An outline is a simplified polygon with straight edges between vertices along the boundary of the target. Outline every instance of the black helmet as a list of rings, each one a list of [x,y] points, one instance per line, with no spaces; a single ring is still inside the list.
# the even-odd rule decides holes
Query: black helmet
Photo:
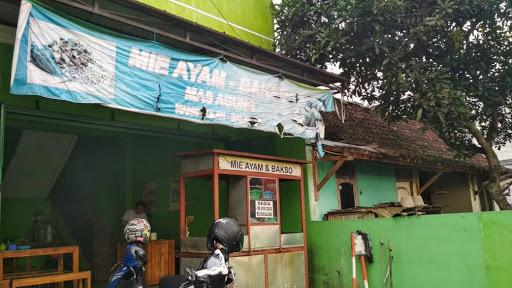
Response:
[[[210,227],[208,233],[207,244],[208,250],[212,251],[216,250],[214,241],[219,243],[225,247],[228,253],[238,252],[242,250],[244,240],[244,236],[239,225],[237,221],[231,218],[220,218],[213,223]]]

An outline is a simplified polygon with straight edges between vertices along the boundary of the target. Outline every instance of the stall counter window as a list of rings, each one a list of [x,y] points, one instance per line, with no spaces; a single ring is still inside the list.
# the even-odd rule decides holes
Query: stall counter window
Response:
[[[249,177],[250,208],[250,213],[251,223],[278,224],[278,197],[277,188],[278,184],[277,179],[271,178]]]

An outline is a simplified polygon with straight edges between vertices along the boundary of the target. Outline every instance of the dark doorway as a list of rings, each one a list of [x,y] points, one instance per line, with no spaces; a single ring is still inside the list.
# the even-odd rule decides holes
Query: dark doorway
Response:
[[[343,209],[354,208],[355,206],[355,202],[353,190],[353,185],[350,183],[343,183],[339,185],[340,192],[341,208]]]

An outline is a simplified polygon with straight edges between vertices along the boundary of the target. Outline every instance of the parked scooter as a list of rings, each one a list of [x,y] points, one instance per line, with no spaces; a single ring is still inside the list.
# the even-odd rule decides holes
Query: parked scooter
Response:
[[[146,219],[137,218],[129,221],[124,230],[124,234],[127,244],[122,261],[116,264],[112,269],[113,273],[110,277],[107,288],[145,288],[143,278],[145,269],[145,265],[147,261],[146,254],[143,248],[143,244],[149,240],[150,232],[150,226]]]
[[[229,254],[235,252],[241,251],[243,247],[244,237],[239,225],[236,220],[229,218],[222,218],[215,221],[209,228],[207,240],[207,247],[211,254],[202,261],[197,270],[187,267],[185,275],[169,276],[163,277],[159,283],[159,288],[229,288],[234,287],[235,279],[235,274],[232,267],[229,264]]]

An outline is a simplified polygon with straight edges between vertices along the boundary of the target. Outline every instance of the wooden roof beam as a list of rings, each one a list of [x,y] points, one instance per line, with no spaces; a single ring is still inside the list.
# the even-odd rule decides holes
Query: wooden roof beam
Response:
[[[318,191],[320,191],[327,182],[339,169],[342,166],[346,159],[344,158],[337,160],[337,162],[331,168],[318,185],[317,190]]]
[[[437,173],[432,177],[419,189],[418,194],[420,195],[430,187],[442,174],[446,172],[447,171],[441,171]]]

